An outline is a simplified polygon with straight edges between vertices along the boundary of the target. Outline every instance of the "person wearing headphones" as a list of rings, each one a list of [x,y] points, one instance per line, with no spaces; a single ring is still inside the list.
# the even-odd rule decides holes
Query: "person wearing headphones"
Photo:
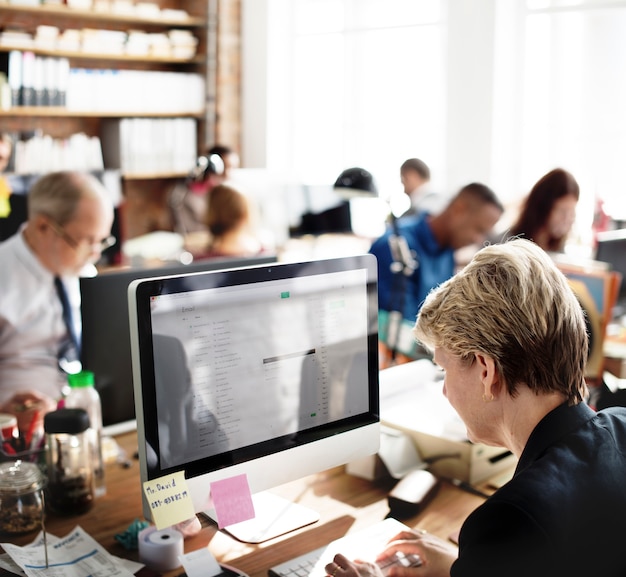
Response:
[[[224,162],[218,154],[213,153],[198,157],[195,165],[188,175],[184,182],[177,184],[172,190],[169,195],[168,203],[170,210],[173,231],[185,236],[195,233],[204,233],[206,229],[205,217],[207,212],[208,194],[214,187],[223,182],[225,175],[225,167]]]

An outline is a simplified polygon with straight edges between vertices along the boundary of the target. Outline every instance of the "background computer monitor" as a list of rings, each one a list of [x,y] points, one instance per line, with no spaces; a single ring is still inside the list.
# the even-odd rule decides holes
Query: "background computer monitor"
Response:
[[[169,265],[156,268],[134,268],[103,272],[94,278],[80,278],[82,327],[82,341],[81,360],[84,369],[92,371],[95,376],[95,385],[100,395],[102,404],[103,426],[110,428],[123,423],[132,428],[135,417],[128,312],[128,285],[136,279],[237,267],[265,264],[275,262],[275,256],[260,256],[248,258],[209,259],[186,264]]]
[[[596,253],[595,257],[597,261],[608,263],[613,271],[620,273],[622,279],[618,299],[618,304],[622,314],[626,304],[626,229],[619,230],[609,231],[598,233]]]
[[[234,525],[226,528],[241,540],[258,542],[275,535],[273,526],[264,524],[262,490],[375,453],[379,445],[379,423],[376,260],[371,254],[302,263],[291,263],[132,282],[128,290],[140,468],[142,483],[184,470],[196,513],[210,510],[210,483],[245,473],[254,499],[256,518],[251,529],[252,536],[235,532]],[[274,509],[282,533],[287,508]],[[150,509],[144,497],[144,514],[150,519]]]

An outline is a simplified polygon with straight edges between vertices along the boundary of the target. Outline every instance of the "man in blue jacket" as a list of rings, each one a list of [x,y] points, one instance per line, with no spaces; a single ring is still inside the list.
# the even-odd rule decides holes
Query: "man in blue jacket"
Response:
[[[370,252],[376,256],[378,261],[379,331],[383,349],[381,353],[381,367],[386,366],[385,358],[390,353],[393,360],[397,352],[410,358],[416,357],[416,345],[411,332],[419,309],[429,291],[455,274],[455,251],[466,246],[483,243],[503,212],[503,207],[493,191],[484,184],[472,183],[462,187],[439,215],[424,214],[395,221],[384,234],[371,245]]]

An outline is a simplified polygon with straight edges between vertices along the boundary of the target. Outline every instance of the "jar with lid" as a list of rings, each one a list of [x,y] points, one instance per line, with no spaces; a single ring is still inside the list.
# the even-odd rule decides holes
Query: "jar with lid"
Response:
[[[46,483],[46,479],[40,468],[35,464],[17,460],[12,462],[5,462],[0,464],[0,533],[7,534],[21,534],[30,532],[41,528],[44,514],[43,497],[42,493]]]
[[[46,491],[47,503],[51,510],[60,514],[80,514],[92,508],[94,497],[93,465],[89,431],[90,423],[88,413],[82,408],[63,408],[46,414],[44,418],[44,426],[47,444],[47,471],[48,481]]]

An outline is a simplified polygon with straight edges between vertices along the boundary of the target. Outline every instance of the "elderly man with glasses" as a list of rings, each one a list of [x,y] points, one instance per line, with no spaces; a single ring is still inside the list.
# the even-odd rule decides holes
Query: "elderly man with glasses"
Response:
[[[0,374],[0,412],[21,414],[32,405],[53,408],[67,381],[67,373],[80,371],[80,296],[78,279],[98,261],[102,252],[116,241],[110,234],[114,213],[109,193],[95,177],[85,173],[68,171],[47,174],[35,182],[28,195],[28,220],[15,235],[0,244]]]

